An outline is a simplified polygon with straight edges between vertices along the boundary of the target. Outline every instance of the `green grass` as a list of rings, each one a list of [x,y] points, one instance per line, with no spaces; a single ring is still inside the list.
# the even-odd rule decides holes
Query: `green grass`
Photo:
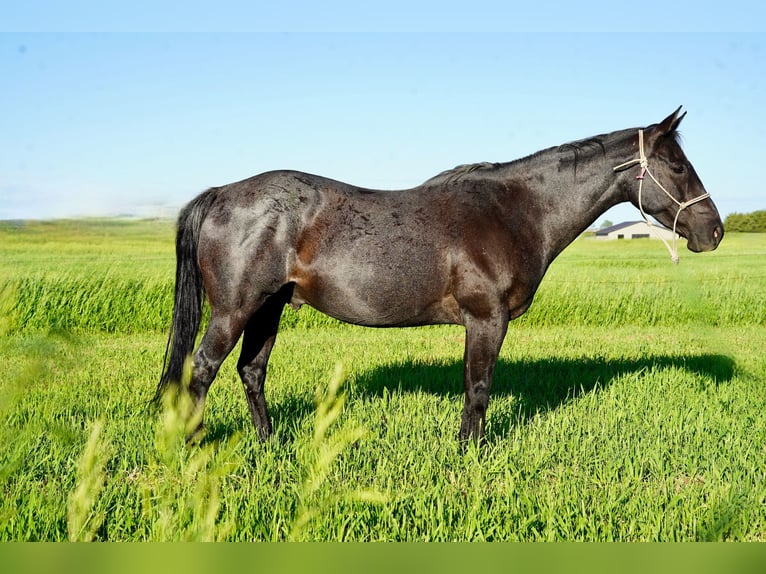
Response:
[[[0,268],[19,296],[24,279],[41,282],[30,308],[55,299],[49,286],[70,287],[69,297],[50,303],[35,319],[19,320],[19,299],[6,300],[13,318],[0,340],[0,362],[6,369],[0,384],[0,540],[766,540],[766,413],[765,236],[730,236],[715,254],[682,254],[680,267],[672,267],[661,244],[645,241],[615,245],[582,239],[555,261],[529,316],[511,324],[496,373],[484,449],[461,451],[456,439],[462,405],[462,329],[448,326],[400,330],[375,330],[318,322],[302,310],[280,334],[270,365],[267,395],[276,435],[261,445],[253,432],[233,360],[226,361],[211,391],[206,414],[207,436],[200,447],[186,448],[176,412],[153,416],[146,406],[160,373],[166,328],[153,314],[165,316],[165,294],[143,302],[144,294],[169,283],[173,265],[172,226],[153,222],[87,224],[35,224],[32,229],[1,229],[0,252]],[[77,301],[79,321],[60,318]],[[4,252],[16,252],[18,267],[5,263]],[[108,323],[102,318],[121,314],[139,315]],[[38,266],[48,256],[51,267]]]

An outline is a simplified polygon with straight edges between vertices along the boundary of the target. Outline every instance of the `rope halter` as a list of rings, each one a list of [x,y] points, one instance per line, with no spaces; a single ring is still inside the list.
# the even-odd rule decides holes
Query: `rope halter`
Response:
[[[644,138],[643,129],[638,129],[639,157],[628,161],[613,168],[613,172],[618,172],[638,164],[641,168],[640,174],[635,177],[639,181],[638,200],[638,207],[645,222],[651,231],[657,228],[646,215],[642,205],[642,191],[645,174],[649,176],[659,189],[663,191],[678,207],[673,223],[671,243],[670,243],[658,233],[654,233],[656,237],[662,240],[669,252],[673,263],[678,264],[679,260],[677,248],[677,242],[678,236],[676,232],[678,219],[682,211],[688,207],[709,198],[710,194],[706,192],[699,196],[687,201],[679,201],[663,187],[649,169],[647,157],[644,152]]]

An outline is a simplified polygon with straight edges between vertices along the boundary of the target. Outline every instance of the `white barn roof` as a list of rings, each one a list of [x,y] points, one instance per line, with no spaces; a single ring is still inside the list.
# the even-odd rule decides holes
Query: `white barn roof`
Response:
[[[668,240],[673,237],[673,232],[669,229],[657,223],[652,225],[651,228],[643,221],[632,221],[617,224],[597,231],[596,238],[601,239],[627,239],[648,238],[655,239],[662,237]]]

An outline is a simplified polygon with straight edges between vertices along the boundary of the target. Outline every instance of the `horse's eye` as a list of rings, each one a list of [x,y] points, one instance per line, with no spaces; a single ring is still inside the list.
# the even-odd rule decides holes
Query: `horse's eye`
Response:
[[[675,173],[679,174],[683,174],[685,170],[685,166],[682,164],[675,164],[671,166],[671,168]]]

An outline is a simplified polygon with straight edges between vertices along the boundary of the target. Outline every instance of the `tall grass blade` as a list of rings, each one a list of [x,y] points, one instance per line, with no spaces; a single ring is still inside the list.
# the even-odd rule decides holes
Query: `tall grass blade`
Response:
[[[104,511],[94,512],[95,501],[104,486],[106,476],[104,470],[108,455],[108,445],[101,440],[101,436],[104,426],[104,421],[100,419],[93,423],[88,440],[78,463],[77,478],[77,483],[70,495],[68,500],[67,523],[69,541],[91,541],[104,520]]]
[[[343,413],[346,397],[342,387],[345,376],[343,365],[337,364],[327,387],[324,391],[317,389],[313,439],[310,444],[304,447],[302,455],[304,470],[304,478],[298,492],[298,504],[289,539],[300,540],[305,537],[305,530],[311,521],[342,499],[357,500],[362,502],[383,504],[388,500],[388,495],[372,489],[347,492],[323,492],[328,486],[328,479],[335,461],[346,449],[362,440],[367,434],[366,428],[353,424],[347,424],[331,433],[331,429]]]

